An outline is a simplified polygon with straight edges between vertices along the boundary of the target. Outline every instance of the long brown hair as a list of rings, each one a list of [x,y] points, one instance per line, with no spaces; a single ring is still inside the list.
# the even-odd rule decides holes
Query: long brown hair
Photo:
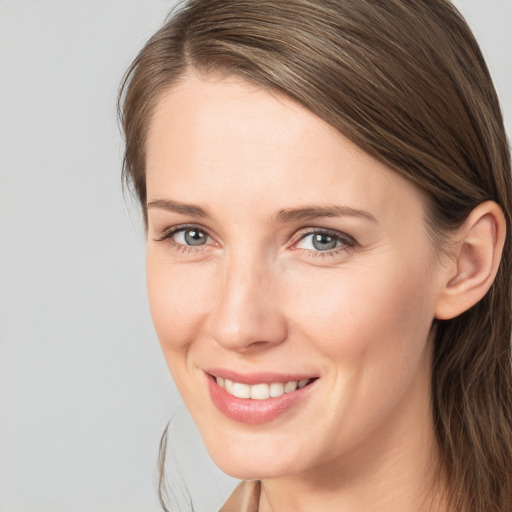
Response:
[[[498,274],[488,294],[467,312],[452,320],[437,322],[432,378],[433,418],[444,469],[449,479],[451,508],[455,511],[476,512],[510,512],[512,508],[512,419],[511,312],[512,267],[511,254],[512,199],[510,155],[497,95],[479,47],[461,15],[448,0],[193,0],[186,2],[148,42],[128,70],[120,91],[120,113],[126,139],[124,178],[136,191],[146,219],[145,139],[152,113],[163,92],[178,82],[188,69],[239,76],[266,89],[282,92],[336,128],[348,138],[421,189],[427,202],[430,231],[434,242],[441,245],[446,234],[462,225],[473,208],[489,199],[501,205],[507,221],[507,240]]]

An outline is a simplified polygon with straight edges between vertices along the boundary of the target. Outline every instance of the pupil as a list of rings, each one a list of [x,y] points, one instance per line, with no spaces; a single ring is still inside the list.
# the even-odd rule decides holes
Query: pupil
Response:
[[[327,250],[332,249],[336,247],[336,242],[337,242],[335,238],[326,234],[315,234],[313,238],[313,245],[315,249],[320,250]]]
[[[185,232],[185,240],[188,245],[202,245],[205,243],[206,239],[205,234],[199,231],[195,230],[189,230]]]

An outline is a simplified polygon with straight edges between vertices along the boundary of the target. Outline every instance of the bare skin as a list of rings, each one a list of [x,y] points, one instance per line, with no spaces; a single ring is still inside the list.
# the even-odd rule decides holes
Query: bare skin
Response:
[[[172,375],[215,463],[227,473],[241,479],[262,479],[261,511],[416,512],[443,509],[432,487],[438,461],[430,403],[430,379],[434,318],[453,315],[459,310],[445,291],[461,268],[452,255],[437,255],[427,231],[423,198],[417,189],[309,112],[284,97],[271,94],[235,78],[206,78],[191,74],[160,99],[148,134],[147,161],[148,218],[147,259],[148,290],[154,323]],[[243,375],[267,372],[315,376],[309,392],[300,402],[269,421],[252,425],[226,417],[212,401],[207,384],[210,368],[223,368]],[[487,237],[495,215],[484,212],[476,220],[492,218],[481,230]]]

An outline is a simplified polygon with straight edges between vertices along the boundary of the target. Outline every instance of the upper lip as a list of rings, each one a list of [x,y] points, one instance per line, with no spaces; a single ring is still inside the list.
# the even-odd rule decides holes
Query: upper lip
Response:
[[[266,383],[284,383],[294,381],[298,381],[306,379],[310,379],[318,377],[317,375],[306,373],[284,373],[264,371],[242,373],[228,369],[220,368],[205,369],[205,372],[214,377],[218,377],[236,382],[250,385]]]

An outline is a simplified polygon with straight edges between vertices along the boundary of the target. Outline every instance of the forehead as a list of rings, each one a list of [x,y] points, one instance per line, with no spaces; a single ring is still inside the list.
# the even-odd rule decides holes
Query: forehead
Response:
[[[170,196],[174,199],[187,202],[205,203],[217,198],[224,201],[258,205],[264,197],[267,203],[274,201],[276,208],[300,206],[306,203],[326,203],[383,210],[408,208],[413,204],[421,207],[421,195],[412,185],[355,145],[321,119],[283,95],[271,93],[237,78],[219,78],[190,75],[162,96],[156,107],[148,133],[146,169],[149,200]]]

